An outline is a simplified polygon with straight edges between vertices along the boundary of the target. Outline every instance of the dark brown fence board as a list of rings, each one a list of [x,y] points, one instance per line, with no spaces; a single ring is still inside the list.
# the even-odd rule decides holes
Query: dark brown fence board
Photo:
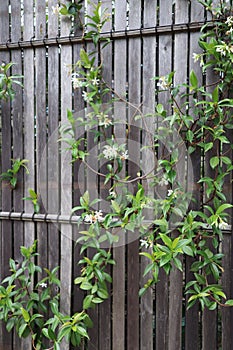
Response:
[[[1,168],[3,172],[7,171],[11,166],[11,160],[12,156],[11,149],[11,119],[10,102],[1,102],[1,117],[2,139],[2,143],[4,146],[4,150],[1,154]],[[0,275],[2,279],[8,274],[9,270],[9,259],[11,256],[13,251],[12,240],[12,222],[1,222],[1,238],[0,242],[1,246],[1,262]],[[2,17],[0,23],[0,42],[8,41],[9,37],[9,25],[8,2],[6,1],[1,5]],[[12,208],[12,194],[11,189],[8,182],[4,181],[2,183],[2,201],[1,206],[3,210],[10,211]],[[4,347],[9,347],[11,350],[12,339],[12,335],[7,332],[4,324],[1,325],[0,335],[3,339]],[[9,62],[10,58],[9,52],[0,52],[0,64]]]
[[[142,94],[143,102],[142,109],[144,116],[148,113],[154,113],[155,107],[155,83],[152,79],[156,74],[156,38],[154,37],[143,38],[142,43],[143,52],[142,53]],[[153,302],[153,289],[149,289],[145,295],[140,299],[140,350],[152,350],[153,348],[154,315]],[[143,28],[156,26],[157,14],[156,2],[145,2],[144,7]],[[155,126],[152,118],[145,118],[142,122],[142,144],[152,145],[153,141],[153,137]],[[145,174],[151,171],[156,162],[153,153],[152,149],[143,151],[141,157],[143,160],[143,167]],[[148,258],[142,256],[140,260],[140,273],[141,277],[140,284],[142,288],[144,285],[151,276],[147,275],[143,277],[144,270],[148,263]],[[154,186],[150,187],[150,180],[148,180],[144,183],[146,187],[146,193],[153,198],[154,196]],[[153,215],[150,210],[146,215],[146,219],[152,219]]]
[[[111,333],[111,325],[112,311],[111,306],[112,302],[111,297],[111,290],[112,286],[109,286],[108,290],[109,294],[109,299],[105,300],[103,304],[99,305],[99,335],[100,333],[99,342],[99,349],[107,350],[111,349],[112,336]],[[111,88],[112,84],[112,42],[103,49],[102,55],[104,64],[103,67],[103,79]],[[100,203],[101,210],[105,213],[109,213],[109,203],[105,200],[109,194],[108,187],[109,189],[110,185],[104,185],[103,179],[100,179],[99,184],[99,196],[102,200]],[[112,30],[112,16],[111,18],[112,10],[112,0],[104,0],[102,3],[103,9],[107,8],[107,12],[109,15],[109,21],[107,21],[102,29],[103,33]],[[112,97],[110,92],[106,97],[106,103]],[[107,273],[111,274],[111,267],[109,266],[106,270]],[[110,137],[110,130],[107,130],[106,135],[108,137]],[[99,140],[104,142],[104,137]],[[102,168],[105,169],[105,167]]]
[[[43,203],[40,204],[40,212],[43,213],[45,212],[44,206],[47,207],[47,125],[46,102],[46,94],[47,90],[46,83],[46,66],[47,68],[46,59],[46,48],[35,48],[35,85],[36,107],[35,116],[36,114],[36,183],[37,187],[36,192],[41,196],[39,192],[38,184],[40,180],[40,191],[43,191]],[[48,257],[47,250],[48,252],[47,235],[47,227],[46,223],[37,223],[38,254],[39,253],[38,261],[40,265],[48,266]],[[45,1],[37,1],[35,5],[35,39],[42,39],[46,34],[46,5]],[[45,277],[46,275],[44,271],[41,277]]]
[[[193,183],[193,197],[195,198],[195,202],[191,202],[189,208],[193,210],[197,210],[200,208],[201,200],[200,185],[197,183],[201,176],[201,155],[200,148],[197,148],[194,153],[191,154],[188,160],[187,176],[188,182],[188,187],[192,185],[191,180]],[[200,346],[200,337],[199,314],[199,305],[197,304],[190,309],[185,311],[185,348],[192,350],[197,350]],[[195,73],[199,81],[199,84],[202,84],[202,74],[200,64],[200,62],[194,62],[193,55],[195,53],[197,54],[201,52],[201,50],[198,44],[199,33],[194,33],[190,36],[189,57],[189,71],[194,70]],[[192,22],[201,20],[204,16],[203,6],[196,2],[192,2],[190,12],[191,15],[190,20]],[[186,283],[194,278],[193,274],[190,270],[194,259],[190,257],[186,257]],[[188,294],[186,297],[186,303],[190,296]],[[190,179],[193,177],[193,180]]]
[[[113,249],[113,256],[116,263],[116,268],[113,268],[112,310],[112,350],[125,349],[125,296],[126,292],[125,285],[125,270],[126,266],[125,257],[125,248],[124,237],[123,235],[122,245]],[[126,79],[127,53],[126,40],[120,40],[115,42],[114,43],[114,89],[120,96],[124,97],[126,92]],[[125,29],[126,23],[126,2],[123,0],[118,0],[115,5],[115,30],[121,30]],[[118,125],[115,131],[117,137],[125,137],[126,109],[125,103],[120,102],[114,103],[114,108],[117,112],[117,118],[122,123]]]
[[[138,114],[136,108],[141,108],[141,41],[139,37],[134,39],[129,39],[128,54],[128,101],[136,107],[128,107],[129,138],[129,142],[127,146],[132,161],[128,170],[128,173],[131,178],[135,178],[140,170],[140,130],[141,122],[134,119],[134,116]],[[139,349],[140,345],[140,332],[139,327],[140,323],[139,314],[139,299],[138,295],[139,287],[139,258],[138,254],[139,244],[137,237],[138,233],[136,229],[134,233],[130,232],[128,234],[128,238],[135,234],[135,238],[127,244],[127,345],[128,349]],[[129,2],[129,29],[139,28],[141,24],[141,1],[134,0]],[[135,195],[137,191],[136,183],[133,183],[132,189]]]
[[[61,230],[60,243],[61,247],[60,274],[61,280],[63,281],[61,285],[61,311],[69,314],[71,311],[71,286],[73,282],[72,279],[72,226],[61,224]],[[66,47],[61,47],[61,63],[60,67],[61,81],[61,123],[67,123],[67,109],[72,110],[72,89],[71,82],[69,78],[67,70],[64,66],[72,64],[72,49],[71,45]],[[71,155],[66,151],[61,151],[61,174],[60,172],[61,180],[61,213],[68,215],[71,214],[72,204],[72,182],[71,180],[72,168],[70,163],[71,159]],[[62,18],[61,23],[61,35],[70,35],[70,20]],[[69,345],[64,341],[61,346],[65,350],[69,350]],[[61,146],[61,150],[63,150],[67,147],[63,143]],[[67,4],[67,1],[63,2]]]
[[[203,350],[209,349],[210,343],[213,350],[217,349],[217,310],[210,311],[207,309],[203,309],[202,326],[202,344]],[[210,167],[210,160],[212,156],[216,155],[217,150],[219,149],[219,144],[214,143],[213,148],[206,153],[204,161],[205,162],[204,167],[204,176],[208,176],[214,178],[215,174],[215,170]],[[206,76],[206,82],[207,90],[210,94],[213,90],[213,85],[217,80],[211,69],[208,69]],[[208,243],[210,251],[214,251],[211,238]],[[212,275],[208,280],[208,283],[216,283]],[[205,204],[209,200],[206,195],[203,200]],[[211,200],[207,205],[213,206],[213,202]]]
[[[28,166],[30,174],[25,177],[24,184],[24,196],[27,197],[29,188],[35,190],[35,144],[34,133],[35,127],[34,122],[35,122],[34,99],[34,51],[32,47],[24,52],[24,66],[23,70],[24,74],[24,109],[23,113],[24,121],[24,158],[29,160]],[[33,16],[34,8],[33,3],[29,0],[24,0],[24,6],[27,10],[24,13],[24,23],[28,24],[24,26],[23,39],[26,40],[30,40],[34,35],[34,29]],[[31,246],[35,238],[35,226],[33,222],[30,222],[25,225],[24,240],[24,246]],[[33,213],[33,204],[29,201],[24,201],[24,212]],[[31,340],[30,338],[22,340],[22,348],[26,350],[31,349]]]
[[[58,127],[59,125],[59,95],[60,89],[59,85],[60,81],[59,76],[59,52],[58,47],[49,47],[48,50],[48,124],[48,141],[47,156],[48,154],[47,163],[48,171],[47,175],[48,187],[47,206],[46,208],[48,213],[58,214],[60,209],[59,192],[60,191],[59,172],[60,165],[59,160],[59,145],[56,141],[59,137]],[[60,245],[60,234],[58,229],[58,225],[53,225],[48,225],[48,265],[49,269],[53,269],[54,267],[59,265]],[[58,17],[53,14],[52,10],[52,6],[56,6],[56,0],[49,0],[48,5],[48,35],[55,38],[58,33]]]
[[[16,158],[24,159],[23,148],[23,99],[22,88],[16,84],[15,89],[16,98],[12,102],[12,126],[13,136],[12,140],[13,146],[13,159],[18,159]],[[16,42],[21,36],[21,5],[20,1],[11,1],[11,25],[12,23],[11,40]],[[20,262],[22,259],[20,252],[20,248],[24,243],[24,227],[23,222],[14,222],[13,225],[14,239],[13,254],[16,261]],[[13,210],[18,212],[22,212],[24,204],[22,199],[24,195],[24,190],[23,183],[24,175],[27,176],[24,170],[21,170],[17,177],[17,190],[13,191]],[[16,62],[16,65],[12,67],[12,73],[22,75],[22,54],[20,49],[12,52],[11,57],[12,62]],[[15,331],[14,338],[13,349],[20,349],[21,345],[21,342]],[[23,78],[21,81],[23,82]]]
[[[232,233],[228,234],[224,234],[222,241],[222,252],[224,256],[222,260],[222,264],[224,271],[222,275],[222,280],[223,290],[227,297],[228,298],[232,298],[231,282],[232,278],[232,263],[231,259],[232,255]],[[221,320],[222,332],[221,337],[222,345],[222,349],[227,350],[231,350],[233,346],[232,337],[231,338],[232,330],[232,325],[231,321],[233,316],[232,308],[227,307],[225,308],[221,308]],[[223,194],[225,195],[227,203],[232,203],[232,173],[231,173],[225,177],[224,181],[223,190]],[[232,160],[233,155],[232,151],[228,144],[223,144],[222,155],[228,157]],[[232,131],[227,129],[225,134],[232,144],[233,138]],[[228,209],[228,216],[226,220],[231,225],[232,217],[232,209]]]
[[[99,328],[100,324],[99,315],[99,308],[102,305],[96,305],[95,309],[90,310],[89,313],[90,316],[96,326],[91,329],[89,333],[90,339],[88,343],[88,350],[94,350],[99,349],[99,339],[102,335],[99,334]],[[99,166],[98,157],[98,150],[96,146],[96,142],[94,139],[94,132],[87,132],[87,143],[88,151],[91,157],[88,157],[88,161],[95,171],[97,171]],[[91,170],[87,169],[86,173],[87,185],[87,189],[89,193],[91,201],[99,196],[99,192],[98,179],[97,175]],[[99,2],[95,0],[92,2],[87,4],[86,10],[87,14],[91,14],[93,10],[93,6]],[[87,54],[92,52],[96,49],[92,43],[87,43],[86,48]],[[88,253],[89,257],[93,257],[95,253],[95,249],[89,249]],[[91,208],[93,210],[98,210],[98,204]],[[98,64],[98,58],[95,54],[96,64]],[[97,129],[96,127],[92,129]]]
[[[168,312],[169,302],[168,295],[169,291],[168,278],[164,271],[160,271],[159,276],[159,281],[156,285],[155,306],[155,334],[160,335],[155,337],[155,348],[161,350],[168,350]],[[172,33],[167,34],[158,38],[158,53],[159,51],[158,60],[157,75],[161,77],[161,76],[165,76],[172,71]],[[158,21],[159,19],[159,25],[171,25],[173,20],[172,15],[172,5],[173,1],[169,0],[170,1],[160,3]],[[167,92],[161,92],[158,96],[158,103],[164,104],[164,108],[170,109],[168,105],[168,101],[169,97]],[[158,157],[163,156],[159,152]],[[158,89],[157,85],[155,89]]]

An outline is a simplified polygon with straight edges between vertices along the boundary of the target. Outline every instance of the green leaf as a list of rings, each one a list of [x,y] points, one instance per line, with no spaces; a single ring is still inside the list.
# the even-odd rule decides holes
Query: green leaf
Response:
[[[194,254],[194,253],[191,247],[189,246],[184,246],[182,249],[185,254],[189,256],[193,256]]]
[[[90,307],[92,303],[93,295],[87,295],[83,301],[83,309],[85,310],[89,308],[90,308]]]
[[[203,143],[203,147],[205,152],[206,152],[213,148],[213,142],[208,142],[210,143]]]
[[[31,199],[37,199],[37,195],[35,191],[33,189],[29,189],[29,193],[31,197]]]
[[[88,282],[83,282],[82,284],[81,282],[80,288],[84,290],[88,290],[92,289],[92,284]]]
[[[232,204],[224,203],[226,204],[223,204],[219,207],[218,208],[216,211],[217,216],[218,215],[224,211],[229,208],[232,208],[233,206]]]
[[[186,137],[187,141],[192,142],[193,140],[194,135],[192,131],[190,130],[188,130],[186,134]]]
[[[225,156],[221,156],[221,159],[224,164],[231,165],[232,163],[231,159]]]
[[[118,214],[121,212],[121,209],[119,205],[115,200],[111,200],[112,207],[114,211]]]
[[[219,99],[219,89],[218,84],[214,90],[213,90],[212,94],[212,98],[213,102],[217,103]]]
[[[192,70],[190,74],[190,82],[193,89],[199,88],[198,87],[198,80],[196,75],[194,71]]]
[[[168,246],[171,250],[172,244],[172,240],[165,234],[159,234],[159,235],[166,246]]]
[[[22,307],[21,306],[21,310],[23,317],[26,323],[27,321],[27,324],[30,320],[30,316],[27,310],[26,310]]]
[[[232,306],[233,306],[233,299],[230,299],[226,301],[225,305]]]
[[[215,156],[211,158],[210,161],[210,165],[212,169],[216,168],[216,167],[219,163],[219,157]]]
[[[183,268],[182,263],[178,258],[174,258],[173,261],[174,261],[174,265],[181,271],[183,271]]]
[[[20,338],[21,338],[28,325],[26,323],[24,324],[23,324],[19,327],[18,334]]]
[[[83,337],[85,337],[89,339],[89,337],[85,328],[81,327],[82,326],[77,326],[77,332]]]
[[[162,104],[158,104],[156,107],[158,113],[161,114],[163,113],[164,109],[163,105]]]
[[[100,288],[102,289],[97,290],[97,294],[100,298],[104,299],[108,299],[109,295],[107,290]]]

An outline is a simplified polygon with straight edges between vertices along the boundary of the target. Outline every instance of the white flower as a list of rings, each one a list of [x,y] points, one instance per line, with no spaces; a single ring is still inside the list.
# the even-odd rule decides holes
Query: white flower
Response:
[[[140,239],[141,247],[149,248],[150,244],[145,240],[144,239]]]
[[[76,89],[82,87],[82,81],[77,77],[79,77],[78,73],[73,73],[71,77],[71,81],[73,85],[73,88]]]
[[[99,79],[97,79],[96,76],[93,80],[92,78],[92,83],[94,86],[98,86],[99,84]]]
[[[198,62],[200,55],[195,53],[193,53],[193,58],[194,62]]]
[[[167,180],[164,178],[162,178],[159,182],[158,184],[161,186],[167,186],[169,184]]]
[[[43,282],[38,285],[42,288],[47,288],[47,283],[46,283]]]
[[[111,146],[107,145],[103,147],[106,149],[103,150],[104,158],[109,159],[115,159],[117,157],[118,153],[118,147],[115,145]]]
[[[84,221],[88,223],[92,223],[96,221],[93,221],[94,217],[92,214],[89,214],[85,215]]]
[[[129,158],[128,151],[129,150],[124,150],[126,151],[122,152],[121,157],[122,160],[125,160]]]
[[[226,46],[220,45],[222,46],[217,46],[216,48],[216,52],[218,52],[223,56],[227,55],[226,54]]]
[[[225,23],[229,26],[232,26],[233,24],[233,16],[229,16],[226,21]]]
[[[59,15],[60,9],[60,8],[58,4],[56,6],[52,6],[52,8],[53,14],[58,15]]]
[[[169,197],[170,196],[173,194],[173,190],[169,189],[171,190],[168,190],[167,196]]]
[[[159,79],[159,83],[158,81],[157,86],[163,90],[167,90],[169,86],[167,79],[167,77],[165,76],[161,76]]]
[[[89,102],[93,101],[92,100],[92,98],[87,95],[89,94],[85,91],[82,92],[82,96],[84,100],[84,101]]]
[[[110,125],[112,125],[112,121],[108,118],[108,115],[107,115],[102,112],[101,113],[97,115],[99,126],[104,126],[106,128]]]
[[[229,227],[228,223],[227,223],[223,221],[222,220],[219,224],[219,229],[225,230],[229,228]]]
[[[101,210],[99,211],[95,211],[95,214],[89,214],[85,215],[84,220],[87,223],[96,223],[98,221],[100,222],[104,220],[102,211]]]
[[[118,197],[117,196],[115,191],[109,191],[109,195],[114,198]]]
[[[102,210],[98,210],[100,211],[95,211],[95,215],[94,216],[97,221],[103,221],[104,220]]]

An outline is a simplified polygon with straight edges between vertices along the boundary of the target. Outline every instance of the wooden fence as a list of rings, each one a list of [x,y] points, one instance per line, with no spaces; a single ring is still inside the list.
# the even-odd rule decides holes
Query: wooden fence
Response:
[[[98,190],[94,173],[86,173],[74,166],[74,179],[67,155],[60,151],[58,142],[50,142],[53,137],[57,137],[59,123],[65,122],[67,108],[77,112],[84,109],[81,92],[73,90],[67,66],[79,60],[79,51],[83,44],[78,31],[70,33],[71,23],[53,14],[52,7],[57,5],[57,0],[3,0],[0,9],[0,62],[15,62],[12,72],[24,75],[24,88],[17,87],[15,100],[11,103],[3,103],[1,107],[1,170],[6,171],[11,165],[11,158],[29,159],[30,175],[20,173],[17,188],[13,191],[3,182],[1,196],[2,208],[0,213],[1,225],[0,249],[1,253],[0,279],[8,273],[8,261],[11,256],[21,262],[19,249],[21,245],[29,245],[38,238],[39,263],[50,268],[60,265],[62,311],[68,311],[81,309],[83,295],[73,283],[73,278],[80,273],[76,263],[79,258],[79,248],[72,239],[77,233],[77,227],[70,216],[71,208],[79,202],[80,193],[89,187],[93,198],[100,196],[104,189]],[[90,331],[90,341],[84,350],[176,350],[180,349],[193,350],[233,350],[233,334],[231,328],[233,317],[231,309],[202,312],[197,305],[187,312],[183,286],[191,277],[190,269],[191,259],[185,261],[185,274],[175,271],[168,278],[162,271],[154,292],[150,291],[139,300],[138,291],[144,282],[142,273],[145,262],[138,254],[138,240],[114,249],[116,264],[112,272],[111,298],[90,313],[95,326]],[[199,52],[198,39],[201,26],[206,19],[204,9],[197,1],[173,0],[160,1],[138,0],[102,0],[103,7],[108,7],[108,12],[114,14],[104,28],[104,36],[111,38],[111,44],[104,49],[104,77],[120,96],[126,94],[131,102],[153,110],[155,103],[155,82],[150,78],[164,75],[176,70],[175,83],[187,81],[188,72],[193,68],[198,77],[202,77],[199,63],[194,63],[192,55]],[[227,295],[232,297],[232,234],[226,233],[222,244],[225,272],[222,281]],[[21,340],[13,333],[7,333],[3,324],[0,331],[0,350],[31,350],[30,340]],[[33,205],[27,201],[22,201],[22,197],[27,196],[29,187],[42,193],[43,207],[40,215],[33,215]],[[194,179],[198,179],[200,168],[200,154],[194,153],[191,160],[195,170]],[[224,189],[231,201],[232,188],[229,178]],[[127,117],[124,107],[121,111],[122,123]],[[197,188],[195,193],[196,199],[200,202],[200,195]],[[145,159],[145,169],[150,166],[150,160]],[[163,94],[159,99],[162,104],[167,97]],[[135,141],[140,136],[136,130]],[[67,344],[62,350],[71,349]],[[93,147],[90,139],[89,148]],[[211,80],[211,75],[206,78]]]

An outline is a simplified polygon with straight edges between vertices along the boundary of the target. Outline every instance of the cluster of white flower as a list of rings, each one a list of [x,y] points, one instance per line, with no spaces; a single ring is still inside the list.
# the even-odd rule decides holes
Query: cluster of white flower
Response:
[[[101,113],[97,115],[98,122],[99,126],[104,126],[106,128],[110,125],[112,125],[112,121],[111,121],[109,117],[108,119],[108,115],[103,113],[102,111]]]
[[[222,56],[226,56],[226,53],[233,53],[233,47],[232,45],[228,45],[225,43],[221,44],[223,45],[217,45],[216,48],[216,52],[219,52]]]
[[[91,224],[93,223],[100,222],[104,220],[102,211],[101,210],[99,211],[95,211],[94,213],[88,214],[84,217],[84,221],[87,223],[91,223]]]
[[[74,90],[75,89],[80,88],[84,85],[83,84],[80,78],[79,77],[78,73],[73,73],[71,76],[71,81],[73,85]]]
[[[159,82],[157,83],[157,87],[162,89],[163,90],[167,90],[169,88],[170,84],[169,84],[166,76],[162,76],[159,78]]]
[[[104,158],[109,159],[113,159],[117,158],[118,154],[118,149],[117,145],[109,146],[111,145],[105,145],[104,148],[103,152],[104,156]]]
[[[103,152],[104,158],[111,160],[116,159],[118,156],[121,160],[125,160],[129,158],[128,151],[128,150],[121,151],[117,145],[109,146],[111,145],[105,145],[104,148]]]

